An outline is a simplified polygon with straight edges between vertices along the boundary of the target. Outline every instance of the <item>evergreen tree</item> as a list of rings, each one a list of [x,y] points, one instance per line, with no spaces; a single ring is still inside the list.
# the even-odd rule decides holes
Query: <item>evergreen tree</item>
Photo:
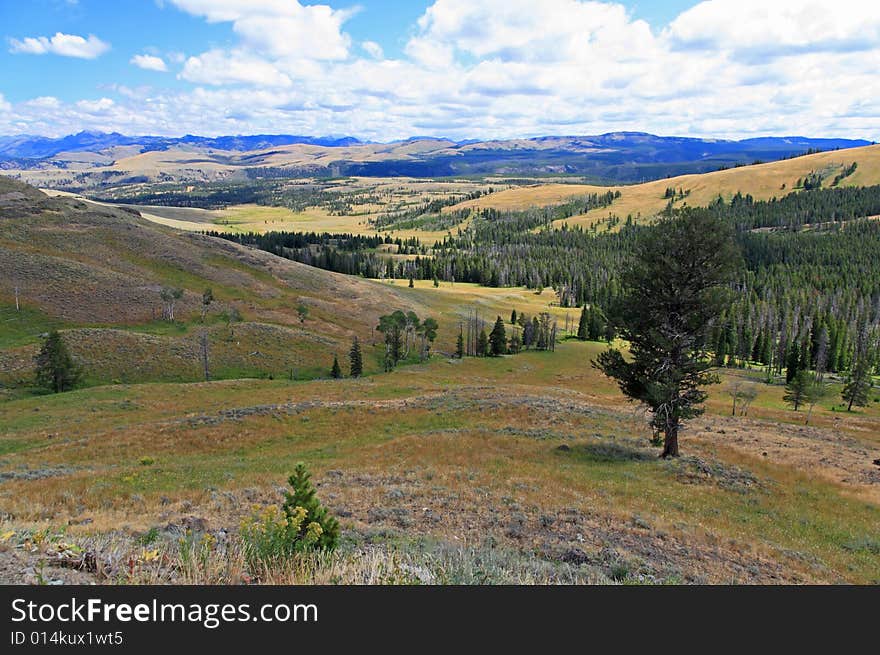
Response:
[[[81,370],[74,362],[58,330],[53,330],[47,337],[40,351],[35,359],[36,365],[36,381],[39,386],[46,388],[55,393],[60,393],[72,389],[79,381],[81,377]]]
[[[804,424],[809,425],[814,406],[828,396],[829,390],[828,386],[819,378],[811,376],[803,400],[805,404],[809,405],[809,410]]]
[[[588,339],[592,341],[597,341],[603,338],[609,328],[613,329],[611,325],[606,326],[604,323],[603,315],[600,309],[596,306],[591,305],[590,316],[590,320],[588,330]],[[606,341],[611,341],[614,337],[608,338],[606,337]]]
[[[511,325],[516,325],[517,323],[517,313],[515,309],[513,309],[511,313],[510,322]]]
[[[800,406],[807,402],[809,397],[812,380],[807,370],[798,370],[792,379],[787,383],[783,397],[784,402],[788,403],[793,407],[794,411],[798,411]]]
[[[355,336],[349,353],[350,367],[350,376],[354,378],[361,377],[363,370],[363,362],[361,348],[357,336]]]
[[[853,404],[862,407],[867,406],[869,393],[872,383],[867,357],[861,356],[855,360],[847,375],[842,393],[842,398],[847,404],[847,411],[851,411]]]
[[[512,354],[516,354],[520,352],[522,345],[521,338],[518,330],[514,329],[509,340],[508,348],[508,352]]]
[[[793,341],[791,342],[786,360],[786,384],[790,383],[797,375],[801,368],[801,362],[798,345]]]
[[[464,338],[461,330],[457,338],[455,357],[461,360],[464,356]]]
[[[587,340],[589,333],[589,328],[591,320],[591,317],[588,313],[588,305],[584,304],[580,317],[577,334],[577,338],[580,340]]]
[[[498,316],[489,336],[490,354],[493,356],[499,356],[507,353],[507,339],[505,327],[502,318]]]
[[[488,338],[484,329],[480,331],[480,332],[477,344],[477,348],[476,355],[479,357],[483,357],[488,356],[490,347]]]
[[[306,511],[305,520],[302,520],[301,537],[305,537],[306,532],[312,523],[318,524],[322,530],[317,544],[320,549],[333,550],[337,544],[339,529],[338,522],[321,503],[317,497],[315,489],[310,480],[310,475],[302,461],[296,466],[293,474],[289,477],[288,482],[293,492],[286,492],[283,507],[285,514],[289,517],[294,516],[300,507]]]
[[[740,257],[729,226],[707,211],[690,209],[674,217],[663,219],[638,242],[634,254],[622,276],[624,295],[612,314],[624,337],[630,344],[631,362],[618,350],[610,347],[593,364],[617,381],[624,394],[646,404],[652,413],[652,427],[665,436],[661,457],[675,457],[679,455],[678,436],[682,421],[698,416],[704,411],[701,405],[707,395],[701,387],[718,382],[718,376],[708,373],[712,363],[706,358],[712,324],[721,314],[728,301],[727,289],[735,274]]]
[[[336,355],[334,355],[334,359],[333,364],[331,370],[331,378],[338,379],[342,377],[341,369]]]

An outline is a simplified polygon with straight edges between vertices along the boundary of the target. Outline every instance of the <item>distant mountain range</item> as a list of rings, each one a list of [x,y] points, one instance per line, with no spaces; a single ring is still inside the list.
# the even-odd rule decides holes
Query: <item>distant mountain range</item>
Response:
[[[26,136],[0,137],[0,169],[41,172],[41,183],[66,180],[74,171],[78,179],[65,185],[123,184],[129,181],[223,179],[265,177],[351,176],[388,177],[438,177],[480,175],[576,175],[602,182],[640,182],[689,173],[699,173],[761,161],[772,161],[815,151],[825,151],[871,145],[867,140],[766,137],[736,140],[666,137],[638,132],[619,132],[590,136],[551,136],[523,139],[480,141],[458,141],[429,137],[418,137],[390,143],[363,142],[353,137],[318,137],[287,135],[260,135],[205,137],[189,135],[177,138],[86,131],[60,138]],[[22,175],[22,179],[33,179],[33,175]]]
[[[145,151],[167,150],[183,144],[230,151],[255,151],[283,145],[302,144],[335,147],[359,144],[359,140],[352,137],[333,138],[286,135],[260,135],[205,137],[189,135],[180,138],[153,136],[128,136],[114,132],[82,131],[76,134],[55,138],[36,136],[0,136],[0,159],[44,159],[66,152],[97,152],[118,146],[141,145]]]

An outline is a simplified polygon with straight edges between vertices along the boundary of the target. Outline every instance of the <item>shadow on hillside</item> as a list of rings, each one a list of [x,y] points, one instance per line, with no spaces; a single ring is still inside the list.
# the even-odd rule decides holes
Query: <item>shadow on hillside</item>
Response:
[[[643,448],[638,447],[631,444],[610,441],[606,442],[589,443],[576,446],[569,451],[563,451],[593,462],[612,463],[640,461],[656,461],[657,457],[654,453]]]

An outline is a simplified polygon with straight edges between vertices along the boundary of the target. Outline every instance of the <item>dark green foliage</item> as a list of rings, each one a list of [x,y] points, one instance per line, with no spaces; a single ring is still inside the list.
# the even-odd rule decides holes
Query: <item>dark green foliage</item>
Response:
[[[333,363],[330,374],[332,378],[336,379],[340,379],[342,376],[341,369],[338,360],[338,358],[335,354],[334,357]]]
[[[516,325],[517,323],[517,313],[515,309],[513,309],[511,313],[510,322],[511,325]]]
[[[72,358],[58,330],[53,330],[48,335],[40,351],[35,359],[36,365],[36,381],[38,385],[55,393],[59,393],[73,389],[81,378],[81,370]]]
[[[317,497],[315,489],[310,481],[311,475],[301,461],[296,466],[293,474],[289,477],[288,482],[293,491],[285,493],[285,500],[283,507],[285,514],[292,516],[298,507],[306,510],[306,517],[302,524],[302,535],[304,536],[310,523],[316,523],[320,526],[322,531],[316,546],[322,549],[331,550],[336,548],[339,530],[338,522],[321,503]]]
[[[363,361],[361,349],[358,338],[355,336],[353,340],[351,348],[349,352],[350,370],[350,376],[354,378],[360,377],[363,372]]]
[[[851,411],[853,405],[864,407],[868,404],[868,397],[872,385],[871,372],[871,361],[876,355],[870,347],[868,328],[865,324],[859,331],[856,340],[853,361],[847,374],[842,394],[843,399],[847,404],[847,411]]]
[[[464,337],[461,330],[457,338],[456,347],[455,357],[461,360],[464,356]]]
[[[794,411],[798,411],[800,407],[809,400],[810,391],[810,387],[813,381],[808,371],[804,370],[798,370],[789,382],[787,383],[783,397],[784,402],[788,403],[793,407]]]
[[[478,357],[483,357],[488,356],[490,347],[488,336],[486,334],[485,330],[481,330],[478,337],[476,353]]]
[[[406,321],[406,316],[402,311],[398,310],[391,314],[380,317],[380,321],[377,330],[384,334],[386,347],[386,371],[388,368],[389,361],[392,369],[403,358],[403,337]]]
[[[431,344],[436,340],[438,325],[436,320],[429,317],[421,321],[413,311],[405,312],[397,310],[389,314],[380,317],[379,324],[376,329],[384,334],[386,347],[385,362],[385,370],[390,370],[401,361],[409,357],[411,348],[418,343],[420,360],[425,360],[429,355]]]
[[[508,345],[508,352],[511,354],[515,354],[519,353],[522,347],[522,343],[520,334],[518,329],[514,328],[513,332],[510,337]]]
[[[420,339],[420,360],[425,361],[429,356],[431,344],[435,341],[437,334],[437,330],[439,326],[437,322],[434,318],[428,317],[423,320],[420,325],[416,324],[415,331]]]
[[[707,394],[701,387],[717,382],[717,376],[710,373],[711,363],[707,357],[710,327],[730,300],[726,288],[734,276],[740,259],[730,228],[707,211],[689,210],[676,217],[663,219],[639,244],[622,276],[623,296],[613,312],[614,321],[630,345],[630,361],[618,349],[610,349],[600,355],[594,364],[607,375],[616,379],[624,394],[647,405],[653,415],[652,426],[665,434],[662,457],[678,456],[678,434],[681,422],[703,413],[701,405]]]
[[[498,316],[489,336],[489,354],[493,356],[499,356],[507,353],[507,338],[504,323],[500,315]]]
[[[580,317],[577,334],[577,338],[581,340],[587,340],[589,333],[589,328],[591,317],[591,313],[587,304],[584,304]]]

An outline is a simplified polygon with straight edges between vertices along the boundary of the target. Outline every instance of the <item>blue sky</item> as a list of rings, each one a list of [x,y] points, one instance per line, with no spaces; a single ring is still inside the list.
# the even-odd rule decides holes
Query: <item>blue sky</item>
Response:
[[[738,137],[771,134],[876,138],[880,107],[880,4],[845,0],[752,0],[595,2],[576,0],[451,0],[422,1],[384,0],[301,2],[294,0],[0,0],[0,134],[36,133],[56,136],[85,128],[172,135],[270,132],[351,135],[385,141],[421,133],[460,138],[503,138],[626,130],[698,136]]]

